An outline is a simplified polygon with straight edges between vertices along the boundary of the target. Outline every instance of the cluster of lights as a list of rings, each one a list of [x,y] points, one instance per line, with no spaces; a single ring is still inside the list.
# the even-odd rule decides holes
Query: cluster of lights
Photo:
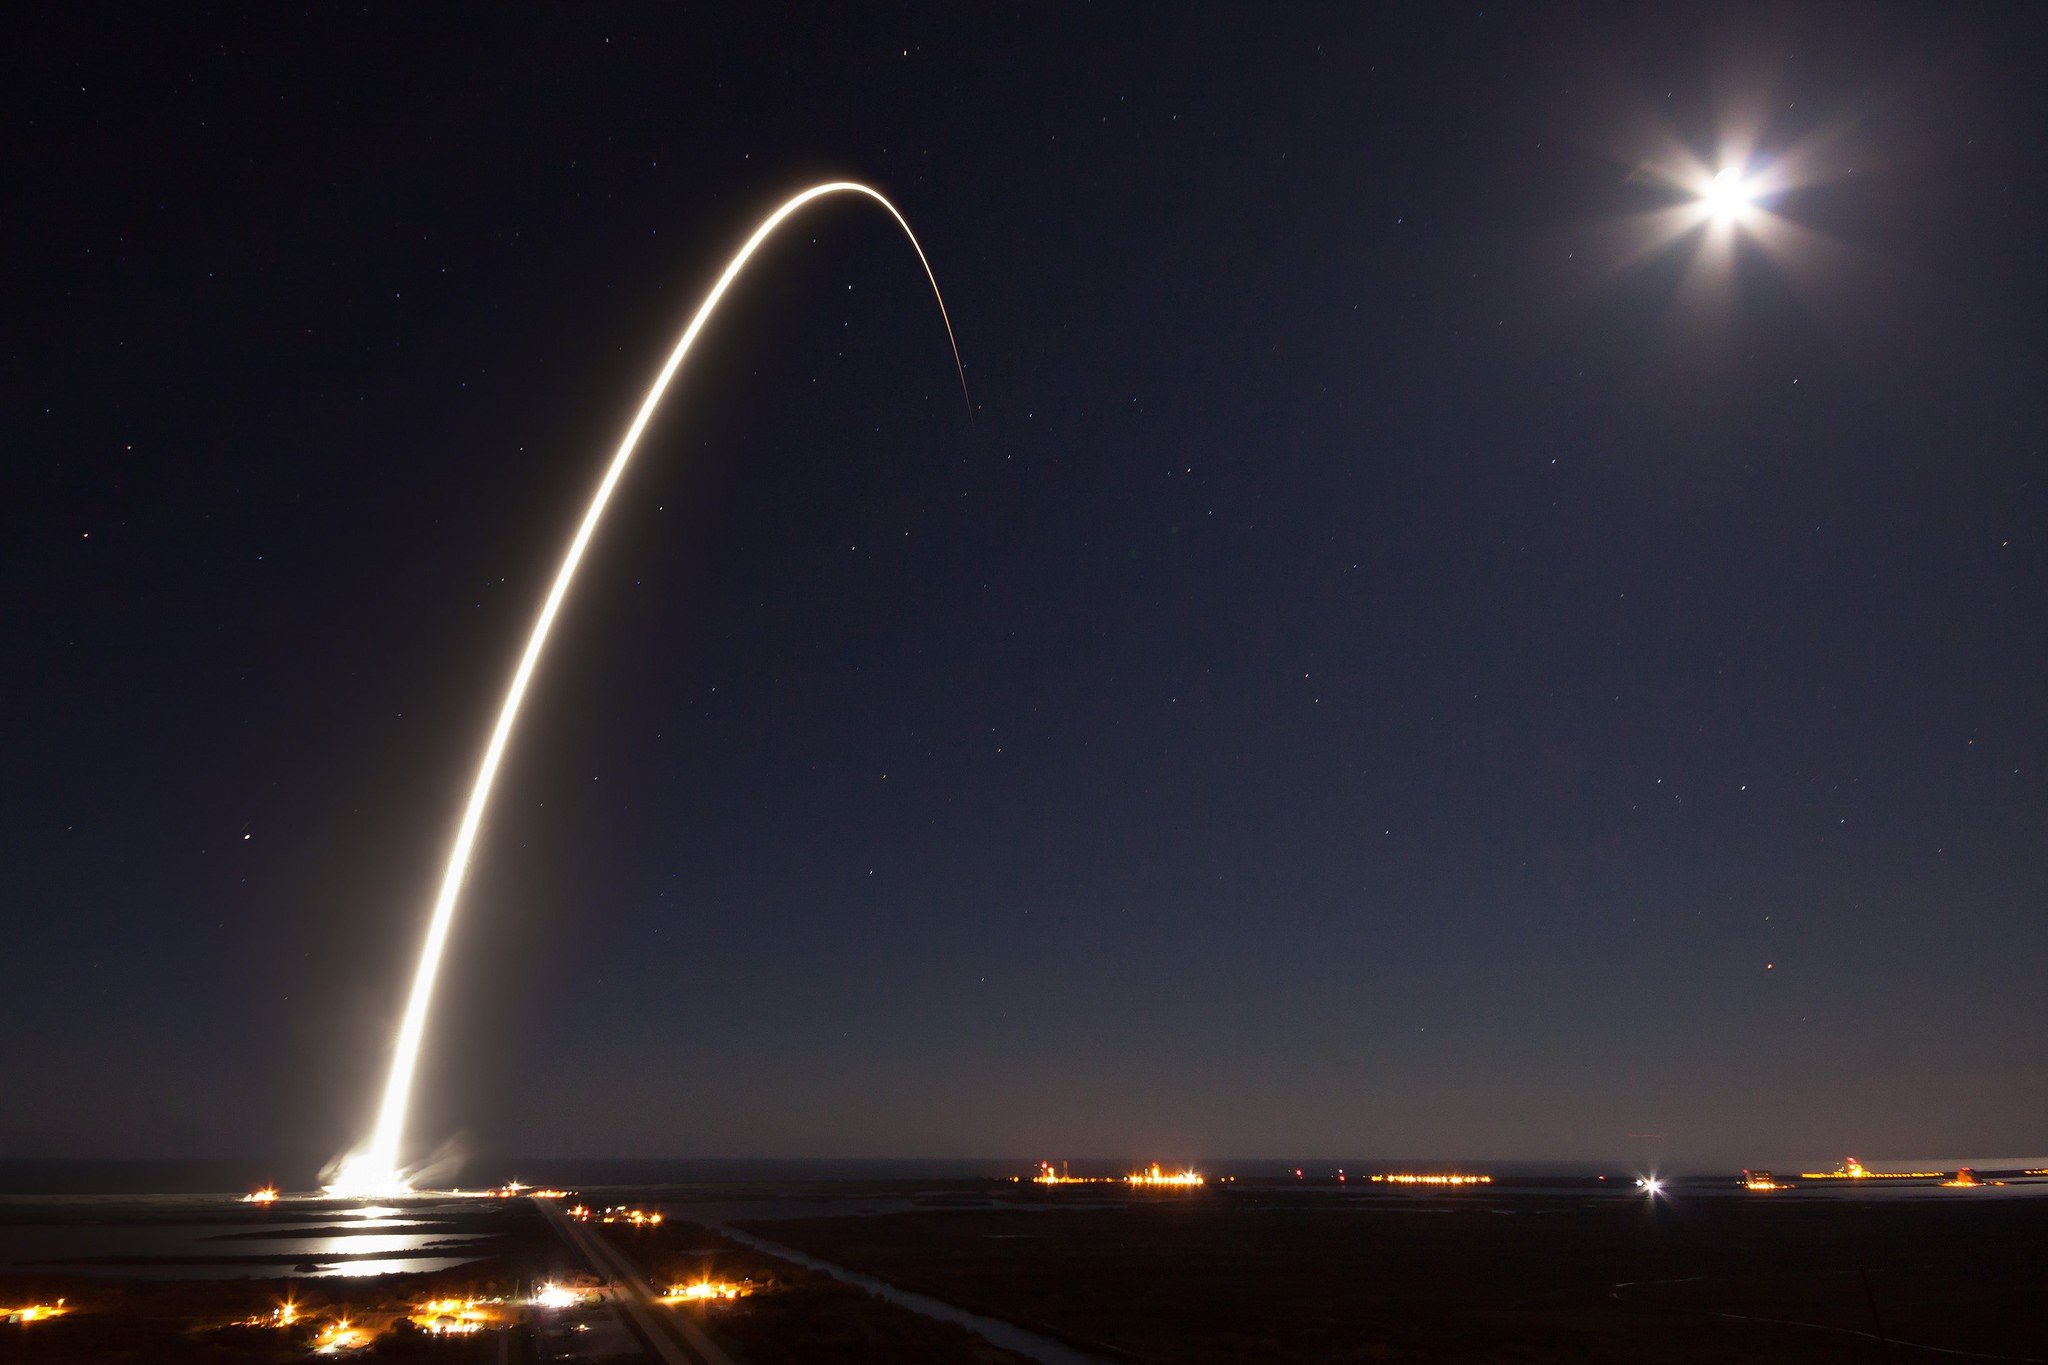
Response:
[[[1075,1177],[1067,1173],[1064,1162],[1060,1171],[1055,1172],[1050,1162],[1041,1162],[1039,1173],[1032,1178],[1032,1183],[1044,1185],[1057,1185],[1103,1183],[1113,1183],[1115,1177]]]
[[[353,1325],[347,1318],[342,1318],[322,1329],[315,1339],[315,1353],[332,1355],[363,1349],[370,1343],[371,1335],[366,1329]]]
[[[1172,1187],[1181,1188],[1198,1187],[1205,1184],[1205,1178],[1192,1169],[1175,1172],[1163,1172],[1159,1164],[1155,1163],[1146,1170],[1132,1173],[1124,1177],[1124,1183],[1136,1187]]]
[[[1459,1186],[1492,1184],[1494,1179],[1489,1175],[1450,1173],[1427,1174],[1419,1173],[1386,1173],[1373,1175],[1369,1178],[1375,1183],[1433,1186]]]
[[[434,1335],[441,1336],[469,1335],[479,1332],[497,1320],[488,1305],[502,1300],[462,1299],[447,1298],[427,1301],[417,1305],[411,1317],[413,1324]]]
[[[1945,1188],[1978,1188],[1988,1186],[2002,1186],[2005,1182],[2001,1180],[1992,1180],[1988,1181],[1978,1178],[1973,1168],[1963,1166],[1955,1172],[1954,1176],[1939,1183]]]
[[[497,1188],[481,1192],[481,1197],[504,1199],[527,1197],[546,1199],[561,1199],[569,1196],[569,1192],[559,1189],[544,1187],[536,1188],[514,1179]]]
[[[1745,1169],[1743,1173],[1742,1188],[1754,1192],[1767,1192],[1791,1188],[1789,1184],[1778,1182],[1770,1170],[1749,1170]]]
[[[235,1325],[248,1327],[271,1328],[288,1328],[294,1326],[299,1320],[300,1315],[296,1304],[288,1299],[266,1314],[239,1320]]]
[[[658,1226],[664,1221],[661,1212],[650,1212],[626,1206],[616,1206],[604,1209],[598,1217],[598,1221],[603,1224],[622,1224],[638,1227]],[[586,1209],[582,1219],[587,1221],[589,1215]]]
[[[664,1304],[703,1303],[734,1300],[751,1292],[750,1287],[738,1283],[706,1280],[672,1286],[659,1298]]]
[[[1845,1159],[1843,1166],[1830,1173],[1802,1172],[1799,1178],[1803,1180],[1833,1180],[1846,1179],[1855,1180],[1878,1179],[1943,1179],[1949,1175],[1947,1171],[1898,1172],[1879,1172],[1867,1170],[1856,1158],[1852,1156]]]
[[[61,1316],[68,1312],[65,1299],[60,1298],[53,1304],[35,1304],[14,1308],[0,1309],[0,1322],[12,1324],[29,1324]]]
[[[280,1196],[275,1186],[264,1186],[242,1197],[241,1202],[253,1204],[268,1204],[276,1202]]]

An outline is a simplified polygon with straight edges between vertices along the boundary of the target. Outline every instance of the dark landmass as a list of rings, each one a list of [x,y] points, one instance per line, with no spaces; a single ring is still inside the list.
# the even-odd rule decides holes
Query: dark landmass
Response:
[[[2048,1200],[1985,1190],[1919,1199],[1799,1199],[1775,1195],[1662,1200],[1475,1191],[1409,1196],[1363,1196],[1242,1188],[1108,1201],[1090,1191],[1082,1208],[1031,1192],[1002,1207],[742,1223],[743,1230],[981,1314],[1002,1318],[1115,1358],[1143,1362],[1448,1361],[1576,1362],[1877,1361],[1879,1322],[1898,1360],[1933,1358],[1905,1343],[2010,1357],[2048,1357],[2048,1324],[2039,1307],[2048,1278]]]
[[[991,1345],[961,1326],[932,1320],[831,1278],[739,1245],[698,1224],[673,1220],[654,1228],[605,1227],[603,1231],[641,1265],[656,1288],[705,1279],[746,1283],[753,1292],[734,1301],[687,1308],[710,1336],[745,1365],[804,1365],[812,1361],[850,1365],[1025,1365],[1025,1358]]]

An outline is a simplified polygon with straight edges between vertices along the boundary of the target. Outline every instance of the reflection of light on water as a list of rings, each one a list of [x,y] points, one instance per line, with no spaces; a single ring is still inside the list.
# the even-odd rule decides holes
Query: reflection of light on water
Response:
[[[324,1264],[313,1275],[353,1278],[389,1274],[411,1274],[444,1270],[468,1263],[469,1258],[442,1258],[372,1258]]]
[[[478,1240],[476,1235],[425,1235],[401,1234],[342,1235],[310,1239],[298,1245],[285,1244],[279,1247],[280,1252],[306,1255],[313,1259],[359,1254],[392,1253],[427,1249],[440,1246],[459,1247]]]

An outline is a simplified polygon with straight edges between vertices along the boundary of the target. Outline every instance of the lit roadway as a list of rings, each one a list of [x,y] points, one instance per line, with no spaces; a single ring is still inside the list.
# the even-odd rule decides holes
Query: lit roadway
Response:
[[[611,1301],[624,1312],[664,1365],[734,1365],[730,1357],[708,1339],[689,1317],[660,1302],[629,1259],[597,1232],[567,1217],[552,1199],[534,1198],[533,1202],[562,1239],[587,1262],[593,1271],[613,1284],[615,1292]]]

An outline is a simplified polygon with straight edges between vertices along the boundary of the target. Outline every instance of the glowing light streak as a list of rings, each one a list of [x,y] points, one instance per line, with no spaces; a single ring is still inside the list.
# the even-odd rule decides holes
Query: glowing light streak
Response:
[[[1484,1174],[1443,1173],[1439,1174],[1387,1173],[1370,1176],[1371,1182],[1410,1185],[1457,1187],[1461,1186],[1491,1184],[1494,1178]]]
[[[792,214],[823,197],[840,194],[862,195],[880,205],[904,232],[932,284],[966,398],[966,380],[950,320],[932,268],[908,222],[890,200],[864,184],[842,181],[816,185],[789,199],[762,221],[733,257],[697,309],[648,392],[604,474],[569,545],[512,676],[451,847],[400,1026],[375,1128],[367,1143],[340,1162],[328,1191],[342,1197],[389,1197],[410,1192],[411,1184],[399,1161],[413,1080],[438,972],[469,865],[497,775],[529,685],[578,568],[647,425],[719,303],[758,250]]]

